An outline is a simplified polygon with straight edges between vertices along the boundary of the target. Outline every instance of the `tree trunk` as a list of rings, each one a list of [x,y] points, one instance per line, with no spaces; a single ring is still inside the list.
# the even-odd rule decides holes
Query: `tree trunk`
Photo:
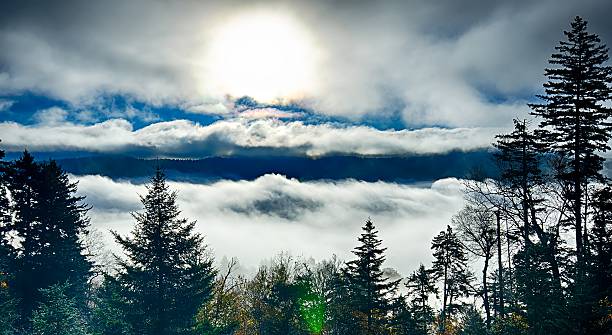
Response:
[[[581,159],[580,154],[581,144],[580,109],[579,105],[582,99],[580,91],[581,91],[581,80],[578,81],[575,105],[575,121],[574,156],[574,163],[573,161],[574,169],[572,179],[574,190],[574,208],[576,241],[576,247],[577,259],[579,267],[579,271],[582,266],[580,265],[582,258],[582,243],[583,239],[582,232],[582,188],[581,167]]]
[[[508,271],[508,272],[510,276],[509,287],[510,292],[512,297],[515,297],[514,292],[515,292],[513,284],[513,278],[514,278],[512,265],[511,244],[509,234],[508,224],[508,220],[506,218],[505,220],[506,237],[507,249]],[[512,300],[511,302],[510,300],[511,305],[514,305],[515,301],[516,300]]]
[[[546,255],[546,261],[550,264],[551,268],[553,279],[555,283],[555,287],[560,290],[561,288],[561,283],[560,272],[558,262],[556,258],[556,254],[555,245],[546,232],[545,232],[536,224],[532,225],[540,242],[547,248]],[[532,205],[531,208],[532,223],[535,223],[536,212]]]
[[[491,317],[489,299],[488,295],[487,276],[490,255],[486,255],[485,260],[482,279],[483,281],[483,301],[486,314],[486,321],[487,329],[490,329],[491,325]]]
[[[500,316],[503,320],[504,316],[504,296],[503,292],[504,290],[503,269],[502,256],[501,237],[500,216],[500,212],[498,209],[495,213],[496,217],[497,227],[496,231],[497,237],[497,244],[498,260],[499,282],[499,298]]]
[[[528,246],[530,242],[529,237],[529,224],[528,203],[529,199],[528,194],[529,190],[528,187],[528,178],[527,155],[527,142],[526,135],[527,134],[523,133],[522,158],[522,192],[523,190],[522,199],[523,220],[524,228],[524,235],[525,245]],[[526,127],[525,122],[524,123],[524,127]],[[526,128],[524,130],[526,133]]]
[[[448,267],[447,263],[444,269],[444,273],[443,294],[443,305],[441,319],[441,334],[445,334],[446,311],[447,301],[448,298],[447,291]]]

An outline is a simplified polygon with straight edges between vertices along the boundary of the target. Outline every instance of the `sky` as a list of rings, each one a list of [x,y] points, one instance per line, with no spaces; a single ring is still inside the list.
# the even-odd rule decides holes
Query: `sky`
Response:
[[[372,157],[441,154],[489,149],[495,134],[508,130],[514,118],[530,118],[528,105],[541,90],[548,59],[573,17],[579,14],[589,22],[589,31],[599,34],[605,44],[612,42],[612,1],[601,0],[486,1],[482,0],[342,1],[52,1],[2,1],[0,11],[0,148],[12,153],[26,149],[48,156],[119,154],[145,158],[199,158],[215,156],[250,155],[262,156],[293,155],[313,158],[337,155]],[[388,183],[367,183],[358,180],[306,182],[268,174],[255,180],[172,184],[179,192],[184,215],[199,220],[198,228],[209,237],[211,246],[221,256],[238,256],[252,264],[281,250],[319,257],[334,253],[348,257],[362,223],[369,215],[378,222],[392,252],[388,262],[405,273],[427,255],[430,238],[446,224],[462,203],[458,192],[438,189],[439,185],[459,185],[457,179],[446,179],[423,186]],[[129,211],[137,210],[142,184],[92,175],[73,177],[92,208],[92,224],[106,233],[111,226],[130,231]]]

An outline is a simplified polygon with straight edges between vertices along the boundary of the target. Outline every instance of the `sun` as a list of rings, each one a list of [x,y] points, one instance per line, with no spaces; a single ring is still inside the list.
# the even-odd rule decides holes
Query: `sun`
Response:
[[[213,31],[207,54],[207,80],[220,93],[235,96],[250,96],[259,101],[289,100],[303,97],[314,87],[317,58],[317,49],[309,32],[291,15],[274,12],[260,11],[245,13],[231,17]]]

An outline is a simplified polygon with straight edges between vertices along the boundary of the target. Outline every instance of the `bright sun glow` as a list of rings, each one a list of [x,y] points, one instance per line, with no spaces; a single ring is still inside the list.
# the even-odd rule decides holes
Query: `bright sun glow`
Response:
[[[304,28],[292,17],[285,15],[257,12],[255,13],[246,13],[231,18],[213,31],[213,39],[209,47],[207,63],[209,78],[221,93],[236,96],[248,95],[260,101],[301,98],[314,84],[314,78],[316,59],[316,50],[312,39]]]

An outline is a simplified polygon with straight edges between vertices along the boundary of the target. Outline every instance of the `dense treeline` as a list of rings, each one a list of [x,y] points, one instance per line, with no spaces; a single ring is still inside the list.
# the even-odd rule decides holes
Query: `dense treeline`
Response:
[[[534,120],[516,120],[513,132],[497,136],[495,156],[501,175],[495,179],[480,178],[477,172],[465,184],[466,203],[445,229],[431,239],[432,264],[422,264],[406,278],[394,278],[384,267],[386,250],[371,219],[366,221],[351,260],[344,262],[335,259],[314,263],[280,255],[249,279],[236,274],[237,261],[233,260],[216,270],[202,236],[193,231],[195,223],[182,218],[176,203],[176,195],[168,186],[163,172],[158,168],[141,199],[143,210],[133,213],[135,225],[128,237],[112,232],[123,251],[109,268],[95,262],[95,248],[90,246],[88,208],[76,193],[77,187],[54,161],[38,162],[27,152],[12,162],[0,161],[0,335],[13,334],[219,334],[332,334],[336,335],[467,334],[612,334],[612,185],[602,174],[603,152],[607,151],[612,131],[610,102],[612,95],[612,68],[605,65],[609,55],[597,36],[586,32],[586,22],[577,16],[550,61],[552,68],[545,71],[548,78],[540,103],[532,105]]]
[[[141,159],[124,156],[93,155],[93,156],[59,159],[58,163],[69,173],[77,175],[99,174],[115,179],[147,178],[158,164],[173,180],[196,181],[207,181],[219,179],[238,180],[253,180],[267,174],[279,174],[302,181],[321,180],[339,180],[354,179],[366,181],[413,182],[436,180],[452,176],[464,176],[469,173],[475,162],[481,162],[483,173],[493,176],[495,171],[495,165],[491,160],[491,153],[483,149],[469,152],[457,151],[441,154],[422,154],[410,156],[324,156],[320,157],[288,156],[246,156],[208,157],[200,159]]]

